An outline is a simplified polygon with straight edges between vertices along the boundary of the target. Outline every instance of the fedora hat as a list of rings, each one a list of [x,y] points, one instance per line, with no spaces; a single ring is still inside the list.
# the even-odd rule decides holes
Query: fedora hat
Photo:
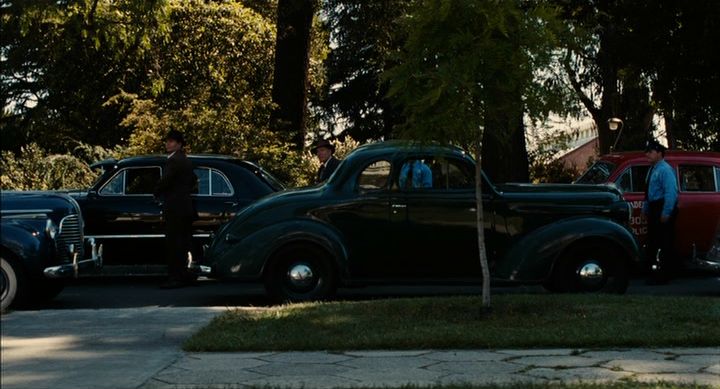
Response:
[[[314,155],[316,153],[318,148],[324,147],[330,149],[333,154],[335,151],[335,145],[334,145],[329,141],[324,139],[319,141],[311,148],[311,151]]]

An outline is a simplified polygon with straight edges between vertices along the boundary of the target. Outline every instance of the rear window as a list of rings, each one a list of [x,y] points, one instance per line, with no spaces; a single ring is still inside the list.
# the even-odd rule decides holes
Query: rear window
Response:
[[[616,166],[615,164],[605,161],[596,161],[575,183],[582,184],[600,184],[607,183],[610,176]]]

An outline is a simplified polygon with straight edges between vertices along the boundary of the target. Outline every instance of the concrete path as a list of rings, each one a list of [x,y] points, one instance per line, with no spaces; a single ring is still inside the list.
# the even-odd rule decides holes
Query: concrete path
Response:
[[[62,389],[67,388],[110,389],[137,388],[156,374],[183,357],[180,346],[183,341],[225,308],[152,308],[123,309],[16,311],[2,316],[1,369],[0,386],[4,389]]]
[[[457,350],[242,353],[183,353],[180,349],[182,341],[226,308],[147,307],[123,309],[21,311],[2,316],[1,385],[3,389],[30,388],[82,389],[169,388],[244,388],[248,385],[295,388],[397,387],[408,383],[421,386],[467,382],[477,384],[488,383],[578,381],[608,382],[620,380],[694,382],[720,388],[720,348],[603,350]]]
[[[689,349],[623,350],[601,351],[559,349],[555,350],[437,351],[371,351],[334,353],[320,352],[246,353],[201,353],[187,354],[160,372],[144,385],[142,389],[189,388],[242,388],[246,386],[300,388],[398,387],[405,385],[427,386],[460,383],[484,384],[522,382],[609,382],[629,379],[648,382],[665,381],[702,384],[720,388],[720,349]]]

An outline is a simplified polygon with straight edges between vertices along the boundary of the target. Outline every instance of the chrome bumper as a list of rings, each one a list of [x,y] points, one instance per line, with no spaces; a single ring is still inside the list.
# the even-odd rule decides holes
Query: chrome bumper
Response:
[[[70,245],[69,250],[73,260],[71,263],[45,268],[43,272],[46,277],[51,278],[57,278],[78,277],[80,271],[86,271],[98,269],[102,267],[103,261],[102,255],[103,249],[102,244],[96,244],[94,237],[87,240],[91,248],[91,259],[78,259],[80,251],[72,245]]]
[[[699,256],[693,247],[693,257],[688,264],[690,268],[698,270],[707,271],[718,274],[720,274],[720,241],[718,241],[706,254]]]

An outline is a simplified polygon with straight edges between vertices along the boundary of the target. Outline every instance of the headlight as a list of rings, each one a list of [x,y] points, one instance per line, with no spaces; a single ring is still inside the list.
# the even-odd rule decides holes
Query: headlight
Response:
[[[51,219],[47,219],[45,230],[46,234],[52,239],[54,239],[57,235],[58,231],[57,227]]]

